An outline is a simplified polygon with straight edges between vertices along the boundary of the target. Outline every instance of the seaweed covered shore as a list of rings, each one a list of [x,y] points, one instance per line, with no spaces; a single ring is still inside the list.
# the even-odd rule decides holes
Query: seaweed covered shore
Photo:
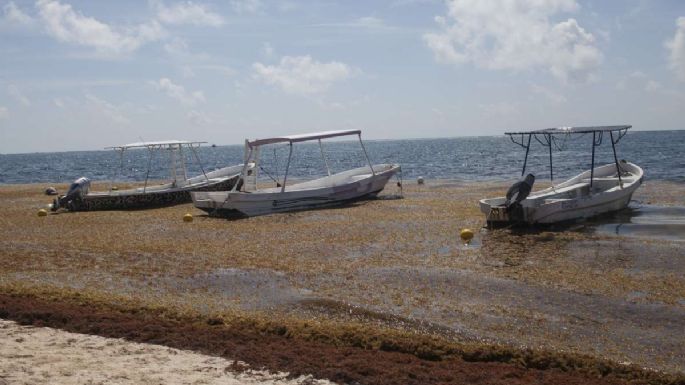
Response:
[[[0,186],[0,318],[205,352],[244,361],[256,367],[352,383],[612,383],[683,383],[685,368],[685,300],[684,255],[680,240],[620,237],[594,231],[592,226],[524,232],[509,230],[479,231],[472,245],[464,246],[458,236],[460,228],[480,229],[484,221],[476,206],[479,198],[503,193],[505,183],[432,182],[424,186],[405,186],[405,199],[395,199],[392,186],[378,199],[346,207],[230,221],[206,217],[189,205],[144,211],[64,213],[38,218],[36,210],[49,200],[41,194],[43,185]],[[635,200],[655,205],[683,205],[684,185],[652,181],[639,190]],[[196,218],[189,224],[180,220],[187,211]]]

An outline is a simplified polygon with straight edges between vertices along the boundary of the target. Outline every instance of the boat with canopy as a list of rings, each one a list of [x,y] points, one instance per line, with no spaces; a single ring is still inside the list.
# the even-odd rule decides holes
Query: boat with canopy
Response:
[[[206,142],[177,140],[166,140],[168,141],[140,142],[105,148],[118,152],[120,164],[119,175],[123,172],[125,153],[130,150],[143,149],[148,152],[147,169],[143,186],[129,189],[120,190],[114,185],[114,181],[118,175],[112,178],[107,191],[90,191],[90,179],[84,177],[77,179],[70,187],[68,193],[54,200],[50,208],[54,211],[61,209],[72,211],[139,209],[167,206],[191,202],[190,191],[211,191],[231,189],[239,180],[239,175],[244,169],[243,165],[230,166],[207,172],[202,165],[196,149]],[[168,152],[169,172],[170,179],[163,184],[151,185],[149,180],[153,158],[157,153]],[[194,177],[187,177],[187,156],[201,169],[202,174]]]
[[[400,166],[396,164],[372,164],[369,158],[362,140],[360,130],[342,130],[306,134],[290,135],[270,138],[245,141],[245,165],[241,175],[242,183],[234,185],[230,191],[211,192],[207,191],[195,192],[191,194],[195,206],[215,216],[237,217],[254,216],[282,212],[310,209],[338,205],[349,202],[374,197],[383,189],[390,178],[400,171]],[[289,171],[291,166],[294,144],[307,141],[318,141],[319,147],[327,175],[321,178],[292,184],[288,183]],[[344,136],[357,136],[366,161],[367,165],[338,173],[332,173],[321,140]],[[273,144],[284,144],[288,146],[288,158],[282,181],[275,178],[276,187],[258,188],[257,181],[260,168],[260,147]]]
[[[616,145],[626,134],[632,126],[628,125],[617,126],[563,127],[531,131],[504,133],[516,144],[526,149],[521,177],[525,175],[532,139],[549,150],[549,173],[552,186],[539,191],[531,192],[534,176],[530,174],[510,188],[506,196],[480,200],[480,209],[485,214],[488,224],[547,224],[587,218],[622,209],[628,205],[635,190],[641,185],[643,178],[643,170],[633,163],[623,160],[619,161],[616,152]],[[584,172],[559,184],[554,184],[553,148],[561,149],[559,142],[571,135],[591,135],[591,168]],[[595,167],[595,151],[607,136],[611,143],[614,162]]]

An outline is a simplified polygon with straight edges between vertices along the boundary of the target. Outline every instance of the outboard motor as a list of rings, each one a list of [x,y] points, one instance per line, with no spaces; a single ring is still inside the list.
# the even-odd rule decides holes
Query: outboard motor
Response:
[[[70,186],[68,191],[65,195],[58,198],[54,200],[51,209],[53,211],[55,211],[62,207],[69,207],[69,203],[73,201],[78,199],[82,199],[88,192],[90,187],[90,180],[85,177],[81,177],[74,181]]]
[[[507,192],[506,197],[505,206],[510,210],[513,206],[520,205],[520,201],[521,202],[526,199],[532,190],[533,185],[536,177],[532,174],[528,174],[522,179],[518,181],[511,186]]]

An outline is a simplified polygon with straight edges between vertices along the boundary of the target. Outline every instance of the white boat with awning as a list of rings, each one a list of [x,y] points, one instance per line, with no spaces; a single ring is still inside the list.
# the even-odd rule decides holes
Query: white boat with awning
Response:
[[[398,164],[379,164],[373,165],[370,161],[362,140],[360,130],[344,130],[284,136],[245,141],[245,166],[242,173],[242,183],[237,184],[229,191],[207,192],[195,192],[191,194],[195,206],[213,215],[230,217],[253,216],[282,212],[308,209],[331,206],[376,196],[385,186],[389,179],[401,169]],[[287,183],[291,164],[294,144],[307,141],[318,141],[327,175],[321,178],[292,184]],[[342,136],[357,136],[367,162],[366,166],[332,174],[323,147],[322,140]],[[282,181],[276,180],[276,187],[258,188],[257,182],[260,159],[260,147],[273,144],[286,144],[289,148],[288,159]]]
[[[643,170],[638,166],[624,160],[618,161],[615,146],[631,127],[629,124],[619,126],[573,127],[564,127],[522,132],[506,132],[512,141],[525,149],[526,153],[521,176],[525,175],[528,157],[532,139],[549,149],[549,160],[551,187],[535,192],[530,191],[535,177],[531,175],[511,187],[506,197],[484,199],[480,201],[480,209],[485,214],[488,224],[514,224],[518,223],[535,224],[546,224],[587,218],[625,208],[630,201],[633,193],[642,184]],[[584,172],[559,184],[554,184],[554,177],[552,155],[553,147],[559,147],[556,142],[562,137],[572,135],[592,135],[592,145],[591,168]],[[610,139],[613,151],[614,163],[595,167],[595,148],[600,146],[607,135]]]
[[[159,207],[191,202],[190,191],[201,191],[224,190],[230,189],[238,182],[240,173],[244,170],[243,165],[230,166],[211,171],[205,171],[196,149],[205,142],[178,140],[166,140],[168,141],[139,142],[106,148],[118,152],[120,162],[119,175],[124,167],[124,160],[126,152],[130,150],[141,149],[148,151],[147,170],[143,186],[130,189],[117,189],[113,182],[117,176],[113,177],[108,190],[100,191],[90,191],[90,179],[83,177],[72,183],[68,193],[54,200],[50,208],[54,211],[62,208],[72,211],[107,210],[124,209],[137,209]],[[153,158],[159,154],[168,156],[170,180],[162,184],[151,185],[149,178]],[[186,161],[188,157],[200,168],[202,174],[194,177],[188,177]]]

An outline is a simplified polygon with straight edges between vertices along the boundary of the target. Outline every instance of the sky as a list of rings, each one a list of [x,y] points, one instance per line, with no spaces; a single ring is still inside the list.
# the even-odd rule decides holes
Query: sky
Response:
[[[620,0],[602,1],[562,0],[371,0],[367,1],[219,0],[130,0],[108,1],[68,0],[0,1],[0,153],[14,153],[100,149],[129,142],[173,139],[200,140],[218,144],[241,144],[243,140],[288,134],[341,129],[362,129],[366,139],[389,139],[497,135],[506,131],[582,125],[631,124],[638,130],[685,129],[685,0]]]

